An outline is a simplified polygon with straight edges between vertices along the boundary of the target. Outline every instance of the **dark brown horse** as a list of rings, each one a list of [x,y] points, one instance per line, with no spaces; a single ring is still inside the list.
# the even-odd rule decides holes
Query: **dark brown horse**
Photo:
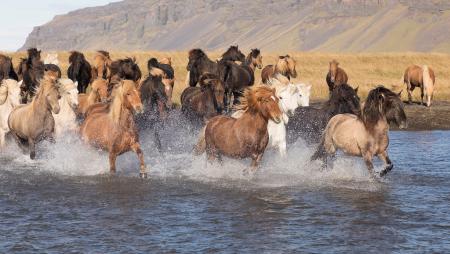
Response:
[[[163,63],[159,62],[156,58],[152,58],[148,61],[147,65],[150,75],[158,75],[159,70],[161,70],[162,75],[162,81],[165,87],[165,91],[168,98],[168,107],[171,108],[172,106],[172,96],[175,79],[174,70],[172,66],[171,65],[170,58],[164,58],[169,60],[168,63]]]
[[[130,80],[137,82],[141,79],[142,74],[140,69],[137,63],[135,58],[133,58],[127,57],[129,58],[121,59],[117,60],[111,63],[110,71],[111,79],[114,77],[117,78],[125,80],[127,79]]]
[[[279,56],[278,62],[274,65],[268,65],[263,68],[261,72],[262,83],[266,85],[270,78],[276,78],[277,74],[281,75],[285,77],[289,80],[292,78],[296,78],[297,76],[296,65],[296,60],[292,57],[288,55],[284,55],[286,56]]]
[[[43,77],[45,72],[45,68],[44,64],[41,60],[41,51],[39,51],[35,48],[31,48],[27,50],[28,56],[27,58],[22,58],[19,67],[18,71],[19,79],[23,79],[23,84],[22,99],[24,104],[30,101],[34,95],[37,87],[38,87],[40,81]]]
[[[217,115],[220,115],[224,106],[224,100],[225,88],[223,82],[213,75],[206,74],[201,77],[199,83],[201,87],[187,87],[181,95],[181,99],[182,111],[187,117],[193,121],[200,119],[201,123],[205,122],[209,119]]]
[[[293,116],[289,117],[289,121],[287,125],[287,143],[294,143],[299,137],[310,143],[319,143],[321,135],[331,117],[338,114],[350,113],[351,114],[359,115],[360,111],[360,100],[357,94],[358,88],[354,89],[346,84],[342,84],[332,91],[330,99],[320,109],[312,107],[301,107],[297,108]]]
[[[339,67],[339,63],[335,60],[332,60],[329,64],[329,72],[327,73],[326,80],[331,95],[332,90],[342,84],[347,84],[348,80],[348,77],[346,73],[343,69]]]
[[[68,78],[74,82],[78,82],[78,89],[79,93],[86,93],[86,89],[91,81],[91,75],[92,73],[91,66],[82,53],[77,51],[72,51],[69,57],[69,62],[70,64],[67,71]]]
[[[17,81],[18,81],[18,76],[15,71],[13,65],[11,57],[10,57],[0,54],[0,82],[4,79],[13,79]]]

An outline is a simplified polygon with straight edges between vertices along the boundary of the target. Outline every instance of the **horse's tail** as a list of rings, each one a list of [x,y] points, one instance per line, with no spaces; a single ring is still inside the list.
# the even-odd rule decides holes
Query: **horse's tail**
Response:
[[[430,106],[431,104],[431,99],[433,92],[434,86],[433,81],[430,74],[430,68],[426,65],[425,65],[422,67],[423,71],[423,83],[425,95],[427,99],[427,106]]]
[[[198,156],[202,154],[206,151],[206,144],[205,133],[207,124],[201,130],[199,134],[198,141],[196,145],[194,147],[194,155]]]

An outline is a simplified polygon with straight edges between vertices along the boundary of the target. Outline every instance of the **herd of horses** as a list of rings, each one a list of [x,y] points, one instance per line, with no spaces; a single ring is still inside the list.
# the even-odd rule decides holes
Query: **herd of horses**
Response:
[[[208,161],[221,160],[223,156],[234,158],[251,158],[252,162],[246,173],[255,172],[267,147],[276,147],[282,157],[286,157],[288,145],[302,139],[318,148],[310,160],[321,159],[326,167],[328,159],[340,150],[347,154],[363,158],[371,175],[374,176],[372,158],[377,156],[386,164],[379,176],[384,175],[392,169],[393,165],[387,153],[389,124],[395,124],[401,128],[407,128],[406,116],[401,96],[382,86],[378,86],[370,91],[365,102],[360,101],[357,88],[352,88],[348,83],[348,76],[334,59],[329,64],[329,70],[325,78],[329,89],[329,99],[320,107],[309,106],[311,85],[292,81],[298,76],[295,59],[288,55],[279,56],[276,63],[263,67],[263,58],[260,49],[252,49],[246,57],[237,46],[230,46],[220,59],[212,61],[202,49],[191,49],[188,54],[186,86],[181,95],[181,112],[199,132],[198,142],[193,145],[195,155],[206,153]],[[43,140],[53,141],[68,132],[76,133],[89,145],[109,152],[110,173],[116,172],[116,157],[131,150],[136,153],[140,163],[140,177],[147,178],[147,170],[139,139],[139,133],[162,124],[170,113],[177,109],[172,103],[175,74],[170,58],[158,59],[150,58],[147,63],[147,74],[143,75],[134,57],[112,60],[108,51],[98,51],[90,63],[81,52],[72,51],[69,57],[68,78],[62,78],[57,54],[50,52],[42,62],[40,50],[29,48],[27,57],[20,60],[19,66],[15,68],[10,57],[0,54],[0,147],[5,147],[7,133],[23,150],[29,153],[31,159],[36,158],[36,144]],[[427,107],[431,105],[435,79],[433,70],[427,66],[414,66],[405,70],[404,77],[410,103],[412,91],[418,86],[421,91],[422,104],[425,95]],[[261,84],[255,84],[255,68],[261,69]],[[158,150],[161,145],[159,138],[156,134]]]

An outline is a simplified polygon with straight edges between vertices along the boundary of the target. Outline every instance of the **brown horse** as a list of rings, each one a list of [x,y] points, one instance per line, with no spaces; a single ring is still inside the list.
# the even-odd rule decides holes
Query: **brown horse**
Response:
[[[0,54],[0,82],[4,79],[13,79],[17,81],[18,81],[18,76],[15,71],[13,66],[12,59],[13,58]]]
[[[347,84],[348,78],[347,74],[346,73],[343,69],[339,67],[339,63],[335,60],[332,60],[329,64],[329,72],[327,73],[326,80],[330,92],[330,96],[333,89],[342,84]]]
[[[94,57],[92,69],[92,80],[99,78],[105,79],[109,79],[110,75],[110,68],[112,61],[109,52],[102,50],[98,50],[100,51],[97,51]]]
[[[196,153],[202,153],[206,150],[208,160],[212,160],[216,158],[220,160],[222,155],[224,155],[235,158],[245,158],[252,157],[251,168],[251,172],[255,171],[261,160],[269,140],[269,135],[267,129],[269,118],[278,124],[281,120],[282,114],[278,104],[278,99],[275,94],[275,89],[265,86],[255,86],[248,89],[244,92],[244,97],[239,107],[244,111],[243,115],[237,119],[227,116],[220,115],[209,120],[204,130],[204,137],[201,137],[196,147]]]
[[[280,74],[284,76],[290,80],[290,78],[296,78],[297,76],[296,65],[296,60],[292,57],[288,55],[284,55],[286,56],[279,56],[278,62],[274,65],[268,65],[263,68],[261,72],[262,83],[266,85],[270,78],[276,78],[276,74]]]
[[[79,94],[78,97],[79,106],[78,107],[78,114],[84,116],[89,108],[89,107],[98,102],[106,102],[108,99],[108,84],[107,80],[101,78],[97,78],[99,79],[94,80],[91,85],[91,91],[87,94]]]
[[[216,76],[203,75],[200,79],[200,87],[187,87],[181,95],[182,112],[190,118],[191,120],[196,119],[201,119],[206,122],[209,119],[217,115],[221,114],[224,107],[224,100],[225,88],[223,82],[219,80]]]
[[[54,140],[54,130],[55,122],[52,113],[58,114],[60,110],[59,101],[60,97],[56,84],[56,80],[51,77],[46,75],[40,82],[36,92],[36,94],[30,104],[18,106],[11,113],[8,120],[8,124],[12,134],[16,139],[18,143],[23,149],[25,145],[28,145],[30,153],[30,158],[34,159],[36,155],[36,143],[44,139]]]
[[[404,76],[404,82],[407,86],[408,98],[408,102],[412,104],[412,93],[415,87],[420,87],[421,91],[421,100],[422,106],[424,103],[424,94],[427,100],[426,104],[428,107],[431,106],[431,102],[433,95],[435,80],[435,75],[433,70],[429,67],[425,65],[421,67],[416,65],[413,65],[408,67],[405,71]]]
[[[166,63],[159,62],[156,58],[152,58],[148,60],[147,65],[149,73],[149,75],[156,76],[160,76],[164,85],[166,94],[168,99],[167,104],[167,105],[170,109],[172,106],[172,97],[174,84],[175,80],[175,76],[173,67],[171,66],[171,59],[169,58],[164,58]]]
[[[370,174],[373,176],[373,156],[378,156],[385,164],[385,168],[379,173],[382,177],[394,167],[389,157],[387,151],[389,140],[388,136],[389,126],[391,122],[396,124],[401,128],[407,128],[406,116],[403,104],[400,98],[400,94],[396,94],[382,86],[380,86],[370,91],[360,116],[356,116],[351,114],[339,114],[330,119],[324,132],[324,136],[318,149],[311,159],[321,158],[326,162],[327,155],[334,155],[337,150],[341,150],[350,155],[363,157]]]
[[[140,175],[143,179],[147,177],[146,168],[144,161],[144,156],[140,146],[138,132],[134,121],[133,112],[142,113],[143,109],[137,85],[133,80],[123,80],[115,88],[113,101],[109,106],[103,110],[98,110],[87,115],[87,116],[80,128],[81,135],[84,141],[94,146],[108,151],[109,155],[110,173],[116,173],[116,157],[131,150],[137,154],[140,162]]]

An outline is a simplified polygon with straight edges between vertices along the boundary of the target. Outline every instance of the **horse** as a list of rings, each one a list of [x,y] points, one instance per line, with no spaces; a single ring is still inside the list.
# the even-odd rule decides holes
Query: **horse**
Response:
[[[329,90],[331,96],[331,94],[332,90],[342,84],[347,84],[348,80],[348,77],[346,73],[343,69],[339,67],[339,63],[335,60],[331,60],[329,64],[329,72],[327,73],[326,80]]]
[[[104,79],[100,78],[98,78],[92,82],[90,92],[87,94],[79,94],[78,96],[78,100],[79,106],[77,112],[80,115],[84,116],[89,108],[89,107],[98,102],[101,102],[106,103],[108,99],[109,95],[108,90],[108,81]]]
[[[78,130],[78,125],[76,119],[77,118],[76,113],[78,106],[78,89],[77,91],[78,84],[70,79],[63,78],[58,80],[58,90],[61,97],[59,100],[60,112],[57,114],[52,114],[55,122],[55,136],[59,137],[66,132],[74,132]]]
[[[168,102],[169,100],[165,91],[165,85],[163,84],[161,75],[152,75],[152,71],[147,78],[140,84],[138,88],[139,88],[141,95],[142,102],[144,106],[144,114],[140,115],[139,120],[139,125],[148,125],[148,123],[158,121],[166,118],[167,116]]]
[[[86,89],[91,81],[91,66],[82,53],[77,51],[72,51],[69,57],[69,62],[70,64],[67,71],[68,78],[74,82],[78,82],[78,91],[81,93],[86,93]]]
[[[277,75],[275,74],[280,74],[285,77],[289,80],[292,78],[296,78],[297,76],[296,65],[296,60],[292,57],[288,55],[284,55],[286,56],[279,56],[278,62],[274,65],[268,65],[263,68],[261,72],[262,83],[267,85],[267,81],[272,78],[272,79]]]
[[[45,75],[40,81],[36,91],[36,95],[29,104],[16,107],[11,113],[8,119],[8,124],[11,133],[19,145],[23,148],[28,145],[31,160],[36,158],[36,143],[44,139],[54,140],[54,127],[55,123],[52,113],[58,114],[60,110],[59,102],[60,96],[56,84],[56,80],[49,76]]]
[[[51,53],[47,53],[45,58],[44,60],[44,64],[52,64],[57,66],[59,65],[58,54],[55,52],[49,52]]]
[[[345,153],[349,155],[362,157],[371,176],[374,177],[372,160],[374,156],[378,156],[385,164],[384,168],[380,173],[380,178],[392,170],[393,166],[387,152],[389,141],[388,133],[389,129],[389,124],[394,123],[402,129],[407,127],[407,119],[404,110],[404,106],[400,98],[400,94],[393,93],[392,91],[382,86],[378,87],[370,91],[360,116],[349,114],[339,114],[331,118],[327,125],[321,142],[311,160],[321,159],[326,162],[328,155],[334,155],[337,150],[341,150]]]
[[[287,125],[287,139],[288,143],[294,143],[300,137],[308,143],[319,143],[320,141],[321,134],[325,128],[330,118],[337,114],[349,113],[352,114],[359,115],[360,111],[360,100],[357,94],[358,88],[354,89],[347,84],[342,84],[332,91],[330,99],[320,108],[308,107],[298,107],[290,119]]]
[[[421,91],[421,104],[424,105],[424,96],[426,96],[427,101],[425,106],[430,107],[431,105],[431,100],[432,100],[435,81],[435,75],[433,70],[429,66],[425,65],[421,67],[416,65],[413,65],[408,67],[405,71],[404,76],[404,84],[406,84],[408,93],[408,103],[411,104],[412,102],[412,93],[415,87],[420,87]]]
[[[269,135],[267,129],[269,118],[277,123],[281,122],[282,113],[278,105],[279,101],[275,93],[275,89],[265,86],[255,86],[245,90],[243,98],[238,108],[244,111],[240,118],[236,119],[232,117],[222,115],[216,116],[210,119],[202,131],[199,141],[196,146],[195,150],[196,154],[200,154],[206,151],[207,157],[210,162],[216,159],[221,160],[222,155],[234,158],[244,158],[251,157],[251,172],[255,172],[261,160],[269,140]]]
[[[225,87],[225,106],[227,107],[227,111],[230,111],[232,106],[231,101],[232,95],[234,98],[233,105],[239,103],[239,98],[242,94],[243,90],[248,87],[253,85],[255,80],[254,74],[255,68],[262,69],[262,56],[259,49],[252,49],[245,59],[245,61],[239,65],[231,61],[225,61],[226,68],[225,71],[226,75],[224,79]]]
[[[141,78],[142,74],[138,65],[135,58],[133,58],[127,57],[129,58],[121,59],[112,62],[110,68],[110,82],[113,77],[115,77],[124,80],[132,80],[136,82],[138,82]]]
[[[52,75],[54,78],[59,79],[60,79],[62,75],[61,74],[61,70],[58,65],[52,64],[44,64],[44,70],[45,74]]]
[[[205,122],[209,119],[217,115],[221,114],[224,107],[224,102],[225,88],[223,82],[215,76],[203,75],[200,79],[200,87],[188,87],[182,92],[181,97],[182,112],[186,115],[192,120],[197,119],[201,119]]]
[[[193,49],[188,52],[189,60],[186,68],[188,72],[187,76],[187,80],[189,80],[189,86],[196,86],[201,76],[205,73],[211,73],[216,75],[221,81],[225,81],[225,70],[226,66],[223,64],[227,61],[238,61],[245,62],[245,56],[238,48],[238,46],[230,46],[226,52],[222,55],[222,59],[216,62],[209,59],[207,55],[200,49]]]
[[[110,57],[110,55],[108,51],[100,50],[98,51],[97,51],[94,57],[92,69],[92,80],[96,80],[97,78],[108,79],[110,78],[110,68],[112,61]]]
[[[168,107],[171,108],[172,106],[172,97],[175,78],[174,74],[174,70],[172,66],[169,64],[158,62],[157,58],[152,58],[148,61],[147,65],[149,73],[153,73],[151,75],[161,75],[162,79],[162,83],[163,83],[165,87],[165,91],[168,98]],[[170,57],[166,62],[171,63]],[[158,74],[154,74],[157,72],[159,72]],[[157,70],[161,70],[160,72]]]
[[[18,81],[18,76],[14,69],[14,67],[12,62],[12,58],[4,55],[0,54],[0,82],[5,79],[13,79],[17,81]]]
[[[30,48],[27,50],[28,58],[22,58],[19,66],[18,73],[19,79],[23,80],[22,91],[22,102],[26,103],[31,100],[38,85],[40,80],[42,79],[45,73],[45,68],[44,64],[41,60],[41,56],[40,55],[41,51],[34,48]]]
[[[5,79],[1,81],[0,88],[0,148],[5,146],[5,136],[10,130],[8,124],[8,118],[10,114],[14,108],[20,105],[20,99],[21,85],[22,81],[18,82],[13,79]]]
[[[147,178],[146,167],[144,161],[144,156],[140,146],[138,133],[133,116],[133,112],[138,114],[143,112],[143,107],[136,83],[132,80],[122,80],[119,84],[115,86],[114,97],[113,101],[106,109],[93,112],[88,115],[80,128],[80,132],[83,140],[87,143],[109,152],[109,157],[110,173],[116,173],[116,157],[131,150],[137,154],[140,162],[140,177]]]

